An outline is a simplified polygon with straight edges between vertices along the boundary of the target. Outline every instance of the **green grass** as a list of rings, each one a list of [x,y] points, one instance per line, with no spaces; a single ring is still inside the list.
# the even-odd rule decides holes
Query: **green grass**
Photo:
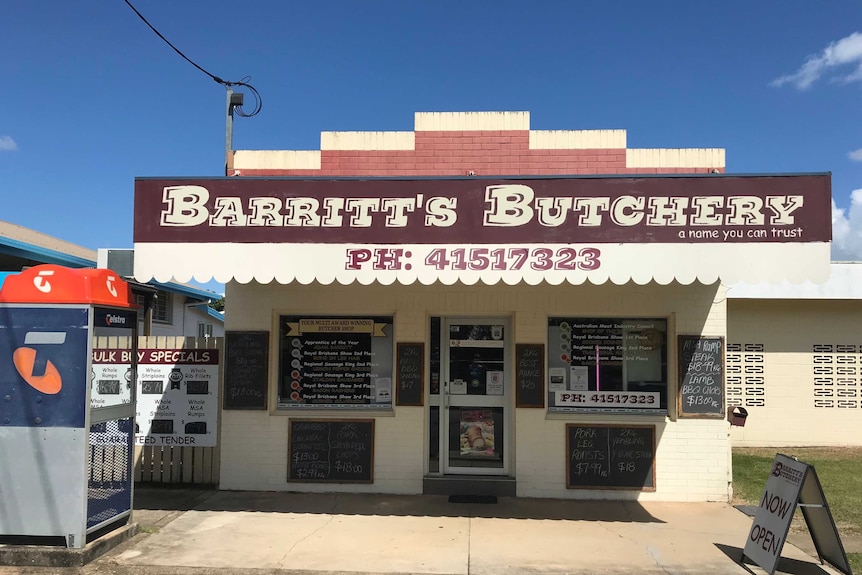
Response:
[[[862,541],[862,448],[800,448],[774,449],[734,448],[733,453],[733,487],[735,503],[758,504],[776,452],[785,453],[813,466],[816,471],[845,548],[860,551],[858,542]],[[862,552],[846,553],[853,572],[862,574]],[[805,524],[798,510],[791,529],[805,531]]]

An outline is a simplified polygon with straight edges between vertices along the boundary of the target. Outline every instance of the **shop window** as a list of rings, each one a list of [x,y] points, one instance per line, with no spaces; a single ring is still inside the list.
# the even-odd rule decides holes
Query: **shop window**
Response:
[[[209,323],[202,322],[198,322],[198,337],[208,338],[213,336],[213,331],[214,327],[213,324]]]
[[[277,404],[279,408],[369,408],[388,409],[392,407],[394,351],[393,316],[279,316],[279,384]]]
[[[162,290],[158,290],[153,302],[153,322],[172,324],[172,294]]]
[[[668,403],[667,350],[667,320],[659,318],[611,318],[557,317],[548,319],[548,404],[550,412],[612,411],[638,413],[666,412]]]

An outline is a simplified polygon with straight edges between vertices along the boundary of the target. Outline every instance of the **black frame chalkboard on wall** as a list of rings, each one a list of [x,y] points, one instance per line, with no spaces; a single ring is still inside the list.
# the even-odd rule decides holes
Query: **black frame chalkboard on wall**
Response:
[[[656,490],[656,426],[648,424],[635,424],[567,423],[565,431],[566,437],[566,488],[573,489],[625,490],[651,492]]]
[[[515,368],[516,408],[545,408],[545,344],[534,344],[518,343],[516,347],[516,370]]]
[[[269,354],[270,335],[268,331],[228,331],[225,335],[223,410],[266,410],[268,406]]]
[[[424,406],[424,343],[397,342],[396,347],[396,375],[395,390],[396,406]]]
[[[374,483],[374,473],[375,419],[310,418],[290,418],[288,428],[288,457],[287,482],[326,483]]]
[[[711,336],[679,334],[677,347],[678,371],[677,406],[680,418],[720,419],[725,417],[725,389],[724,340],[723,336]],[[717,389],[717,393],[706,392]]]

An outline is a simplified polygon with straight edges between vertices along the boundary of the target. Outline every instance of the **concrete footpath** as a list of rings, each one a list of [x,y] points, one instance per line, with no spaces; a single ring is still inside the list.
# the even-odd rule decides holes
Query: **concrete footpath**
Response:
[[[684,575],[766,573],[754,564],[739,565],[739,559],[752,519],[730,505],[717,503],[651,503],[500,498],[497,503],[451,502],[444,496],[412,496],[235,492],[138,488],[133,519],[142,532],[86,566],[73,568],[0,567],[0,574],[164,575],[178,573],[197,575],[214,573],[259,575],[331,573],[481,575],[580,573],[612,574],[653,573]],[[777,572],[798,575],[818,575],[838,573],[789,543],[785,545]]]

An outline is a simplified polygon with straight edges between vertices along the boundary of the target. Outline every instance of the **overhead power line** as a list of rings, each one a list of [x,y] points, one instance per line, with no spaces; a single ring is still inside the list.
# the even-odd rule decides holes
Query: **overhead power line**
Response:
[[[247,76],[238,81],[227,81],[211,73],[189,58],[154,27],[135,7],[129,0],[123,0],[129,7],[152,31],[182,58],[216,82],[229,88],[233,86],[241,86],[250,90],[255,99],[255,104],[254,109],[250,112],[244,112],[241,105],[236,106],[235,110],[238,115],[245,117],[252,117],[259,113],[262,107],[262,100],[259,93],[253,86],[248,83],[250,76]]]

